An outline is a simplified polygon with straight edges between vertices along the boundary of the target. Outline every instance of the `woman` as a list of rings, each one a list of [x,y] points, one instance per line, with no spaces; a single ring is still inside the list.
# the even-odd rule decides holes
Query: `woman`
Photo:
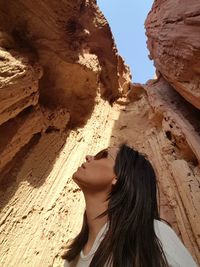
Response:
[[[156,177],[152,166],[143,154],[131,148],[124,142],[118,147],[110,147],[101,151],[94,156],[86,156],[86,163],[81,166],[73,175],[73,179],[81,189],[85,197],[86,209],[84,215],[82,228],[80,232],[69,246],[68,250],[62,257],[65,261],[64,266],[89,267],[102,267],[106,266],[119,267],[148,267],[171,266],[191,267],[197,266],[190,254],[170,226],[160,220],[156,195],[157,197]]]

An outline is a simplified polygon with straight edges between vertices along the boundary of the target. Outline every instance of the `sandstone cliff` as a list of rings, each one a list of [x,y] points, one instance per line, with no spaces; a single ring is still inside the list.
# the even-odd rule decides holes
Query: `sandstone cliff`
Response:
[[[4,167],[22,147],[30,141],[34,134],[44,132],[48,129],[64,129],[68,124],[68,128],[83,124],[90,115],[95,103],[95,98],[98,93],[111,103],[129,89],[130,79],[130,72],[117,52],[108,23],[93,1],[69,1],[58,6],[54,1],[31,2],[33,1],[0,1],[0,23],[1,27],[0,38],[1,55],[0,62],[1,79],[0,88],[0,104],[1,150],[0,170]]]
[[[160,191],[161,216],[169,221],[195,259],[200,262],[199,252],[200,240],[199,224],[200,214],[200,171],[199,167],[200,155],[200,112],[198,103],[199,91],[199,32],[198,16],[200,9],[198,1],[191,0],[189,7],[186,0],[181,4],[177,1],[155,1],[146,23],[150,54],[155,63],[158,79],[148,81],[145,85],[130,83],[131,76],[128,68],[118,53],[108,23],[98,8],[94,0],[63,1],[59,4],[52,0],[32,1],[18,0],[20,1],[3,0],[0,4],[0,154],[0,211],[0,266],[63,266],[60,256],[67,243],[79,230],[84,207],[83,195],[71,179],[72,175],[85,159],[86,154],[94,154],[104,147],[116,145],[125,140],[131,145],[148,156],[156,170]]]
[[[145,22],[148,48],[150,52],[150,57],[154,62],[158,78],[156,81],[148,82],[144,87],[147,93],[149,101],[155,113],[154,120],[159,121],[160,126],[165,133],[168,140],[168,145],[166,145],[162,153],[168,167],[168,180],[164,175],[160,180],[161,186],[169,202],[168,206],[173,208],[180,233],[184,241],[199,261],[200,237],[199,229],[200,213],[200,173],[199,169],[200,157],[200,54],[200,2],[195,0],[173,1],[156,0],[153,5]]]
[[[184,0],[180,2],[179,0],[171,0],[167,1],[163,0],[156,0],[154,3],[145,23],[148,40],[147,44],[150,51],[150,58],[154,60],[155,67],[171,85],[188,101],[200,110],[200,27],[200,1],[194,0]]]

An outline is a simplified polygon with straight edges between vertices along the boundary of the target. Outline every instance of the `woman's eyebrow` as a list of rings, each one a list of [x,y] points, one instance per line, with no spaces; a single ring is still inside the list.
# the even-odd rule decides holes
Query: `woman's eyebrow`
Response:
[[[104,149],[103,149],[96,153],[95,156],[100,153],[105,152],[103,151],[107,151],[107,148],[106,148]]]

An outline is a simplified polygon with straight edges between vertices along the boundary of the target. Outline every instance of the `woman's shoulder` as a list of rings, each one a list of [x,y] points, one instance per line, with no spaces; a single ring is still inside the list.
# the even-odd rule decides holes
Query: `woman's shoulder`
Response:
[[[158,233],[161,237],[166,237],[164,236],[170,237],[167,235],[171,235],[169,236],[174,238],[178,237],[175,231],[165,222],[160,220],[154,219],[154,228],[157,234]]]
[[[161,242],[163,249],[168,260],[171,264],[173,266],[179,266],[186,267],[190,266],[193,267],[197,267],[197,265],[193,259],[190,253],[184,245],[181,240],[173,229],[166,223],[162,221],[156,220],[154,220],[154,226],[155,232],[157,236]]]

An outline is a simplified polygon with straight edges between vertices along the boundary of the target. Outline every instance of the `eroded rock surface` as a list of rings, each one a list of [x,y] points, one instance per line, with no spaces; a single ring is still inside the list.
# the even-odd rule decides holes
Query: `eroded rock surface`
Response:
[[[125,92],[129,90],[131,77],[129,69],[124,63],[123,59],[118,54],[108,23],[96,5],[95,1],[68,1],[58,5],[53,1],[43,1],[35,3],[31,1],[0,1],[0,22],[1,26],[0,39],[0,123],[2,131],[0,133],[3,154],[1,158],[0,171],[13,157],[36,133],[54,129],[64,130],[68,124],[68,129],[83,124],[90,116],[95,104],[95,99],[98,93],[111,103]],[[31,117],[27,117],[26,122],[25,132],[20,128],[19,121],[29,107],[32,113]],[[31,125],[31,129],[26,129],[36,115],[38,123]],[[13,134],[6,133],[6,129],[11,129],[13,124]],[[2,134],[6,135],[10,142],[4,142]],[[20,131],[15,130],[16,120]]]
[[[177,0],[156,0],[154,3],[145,23],[146,28],[146,32],[148,39],[147,43],[150,54],[150,58],[154,60],[155,67],[165,78],[183,97],[197,108],[200,109],[200,1],[196,0],[185,0],[181,1]]]
[[[148,139],[150,146],[155,150],[152,158],[154,162],[159,175],[159,181],[161,189],[165,196],[162,201],[168,199],[167,210],[172,209],[175,215],[175,219],[183,241],[193,254],[196,259],[200,260],[199,256],[200,240],[199,224],[200,216],[200,172],[199,168],[200,158],[200,111],[194,107],[180,96],[168,83],[164,78],[160,77],[158,80],[150,81],[144,86],[147,94],[149,103],[153,110],[152,114],[150,118],[155,124],[158,129],[153,130],[151,135]],[[160,132],[165,133],[165,138],[161,137]],[[165,213],[166,206],[162,211]],[[165,215],[166,219],[169,216]]]
[[[178,227],[183,241],[193,254],[197,261],[200,262],[200,250],[199,229],[198,225],[200,220],[200,173],[199,169],[200,157],[200,110],[200,8],[200,2],[195,0],[173,1],[155,0],[153,6],[149,13],[145,23],[146,29],[146,34],[148,38],[147,44],[150,52],[150,58],[154,60],[158,80],[149,82],[144,87],[147,93],[149,102],[154,111],[153,120],[157,122],[165,133],[169,141],[168,145],[164,147],[161,158],[165,158],[165,163],[168,167],[169,172],[162,176],[162,168],[158,167],[161,187],[165,195],[164,199],[168,198],[169,204],[163,206],[165,211],[169,214],[169,206],[173,209]],[[163,141],[157,141],[160,145]],[[158,166],[160,160],[156,160]],[[158,140],[157,135],[154,140]],[[169,177],[167,180],[166,175]]]

